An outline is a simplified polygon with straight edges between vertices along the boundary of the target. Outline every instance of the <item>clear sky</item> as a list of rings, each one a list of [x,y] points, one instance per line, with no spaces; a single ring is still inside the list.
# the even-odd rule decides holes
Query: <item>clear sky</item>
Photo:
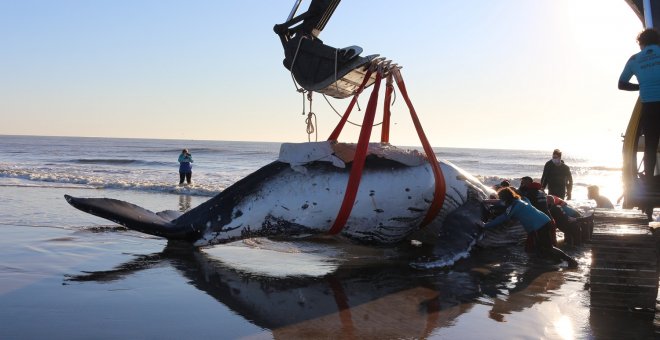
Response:
[[[271,27],[286,20],[294,0],[180,0],[57,0],[0,0],[0,134],[122,137],[307,142],[300,95],[296,93],[288,71],[282,66],[283,50]],[[634,40],[643,25],[623,0],[539,0],[393,1],[343,0],[320,36],[326,44],[336,47],[360,45],[366,54],[380,54],[403,66],[402,73],[414,106],[433,146],[490,148],[587,150],[620,153],[621,139],[638,93],[616,90],[618,77],[629,56],[639,50]],[[396,145],[419,145],[406,108],[400,95],[393,109],[391,142]],[[319,140],[325,140],[339,119],[319,95],[314,102]],[[348,125],[339,140],[357,142],[357,129]],[[342,113],[349,99],[333,102]],[[352,120],[361,122],[362,112],[353,111]],[[359,100],[365,109],[369,90]],[[371,140],[379,140],[379,129],[375,130]],[[305,10],[310,1],[304,1],[300,9]]]

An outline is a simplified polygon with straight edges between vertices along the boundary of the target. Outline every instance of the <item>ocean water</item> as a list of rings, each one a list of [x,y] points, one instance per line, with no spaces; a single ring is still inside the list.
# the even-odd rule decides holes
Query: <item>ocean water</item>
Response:
[[[84,197],[107,197],[125,200],[155,211],[170,209],[185,211],[203,202],[241,178],[277,158],[280,143],[12,136],[0,136],[0,278],[0,339],[180,339],[367,338],[390,339],[412,338],[501,339],[524,338],[563,339],[617,338],[618,329],[642,339],[654,337],[653,319],[643,315],[592,310],[587,289],[590,247],[561,247],[582,264],[576,271],[528,258],[520,245],[493,249],[478,249],[451,268],[416,269],[409,265],[422,251],[409,245],[392,248],[364,247],[333,238],[290,240],[250,239],[200,250],[134,231],[69,207],[62,194]],[[436,148],[437,157],[451,161],[491,186],[507,178],[516,186],[521,176],[539,177],[551,151],[536,151]],[[575,181],[574,198],[586,205],[586,184],[597,184],[614,202],[620,193],[620,165],[615,157],[595,158],[572,156],[565,150],[566,162],[572,167]],[[179,186],[177,157],[182,148],[189,148],[194,158],[193,187]]]
[[[60,137],[0,136],[0,153],[6,156],[0,159],[0,185],[25,186],[53,186],[94,189],[111,189],[178,194],[183,193],[195,196],[213,196],[239,179],[276,159],[279,153],[280,143],[213,141],[197,141]],[[435,147],[437,158],[452,162],[478,178],[488,185],[495,185],[506,179],[517,187],[520,177],[527,176],[540,180],[544,163],[550,159],[551,150],[538,151],[452,148]],[[621,160],[617,149],[608,157],[596,158],[593,153],[572,153],[566,150],[564,160],[571,167],[574,181],[573,200],[586,200],[586,186],[594,184],[601,186],[601,193],[615,202],[621,193]],[[193,187],[178,187],[178,167],[177,158],[182,148],[188,148],[193,156]]]

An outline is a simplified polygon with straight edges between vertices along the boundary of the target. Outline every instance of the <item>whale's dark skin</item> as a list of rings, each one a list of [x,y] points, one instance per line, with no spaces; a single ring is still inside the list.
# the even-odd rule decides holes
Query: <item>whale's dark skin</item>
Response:
[[[171,211],[155,213],[130,203],[108,198],[77,198],[65,194],[66,201],[80,210],[115,222],[133,230],[174,240],[182,240],[201,246],[223,243],[256,236],[284,236],[328,233],[343,197],[350,167],[338,168],[327,162],[313,162],[305,165],[305,172],[293,170],[288,163],[275,161],[238,181],[208,201],[183,214]],[[368,156],[355,204],[341,235],[358,243],[380,245],[391,245],[407,240],[417,231],[433,198],[434,180],[430,165],[407,166],[394,161],[374,156]],[[429,226],[425,238],[443,246],[449,253],[460,253],[471,247],[482,233],[480,226],[483,199],[487,198],[490,189],[451,164],[440,162],[447,187],[446,196],[441,210]]]

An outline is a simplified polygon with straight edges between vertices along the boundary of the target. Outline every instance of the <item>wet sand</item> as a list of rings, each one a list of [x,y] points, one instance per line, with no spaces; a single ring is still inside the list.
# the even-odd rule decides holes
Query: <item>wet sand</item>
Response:
[[[592,310],[589,305],[588,268],[591,253],[588,247],[563,249],[580,260],[581,266],[576,271],[527,258],[520,246],[496,249],[480,249],[450,270],[414,270],[407,263],[418,250],[405,247],[397,249],[374,249],[355,246],[330,238],[312,242],[302,241],[281,243],[259,240],[203,251],[127,230],[74,209],[63,200],[63,194],[124,199],[153,210],[178,210],[199,204],[208,198],[122,191],[0,186],[0,194],[7,202],[0,207],[0,334],[1,339],[67,338],[72,339],[165,338],[263,339],[276,338],[345,338],[568,339],[608,338],[612,328],[635,328],[640,339],[653,338],[652,322],[637,314]]]

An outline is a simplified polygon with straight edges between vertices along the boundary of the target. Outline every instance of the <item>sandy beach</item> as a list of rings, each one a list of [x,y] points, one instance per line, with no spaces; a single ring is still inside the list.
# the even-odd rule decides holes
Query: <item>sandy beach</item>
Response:
[[[133,232],[70,208],[62,197],[64,193],[82,196],[121,197],[153,210],[180,209],[187,204],[195,206],[207,198],[153,193],[49,187],[27,187],[1,186],[0,195],[7,200],[0,208],[0,214],[5,217],[0,228],[0,255],[3,261],[0,271],[0,319],[0,337],[30,339],[42,338],[99,339],[134,338],[382,338],[430,338],[499,339],[522,338],[566,339],[595,338],[614,321],[590,309],[586,286],[590,252],[588,247],[563,248],[583,264],[576,270],[530,261],[519,246],[475,251],[472,257],[459,263],[450,270],[414,270],[402,260],[402,252],[397,250],[374,250],[327,241],[322,247],[326,253],[342,248],[340,259],[324,259],[328,272],[310,276],[297,274],[287,277],[286,264],[292,261],[310,266],[317,265],[308,244],[292,242],[287,244],[294,252],[239,244],[202,252],[158,238]],[[630,314],[613,319],[623,328],[635,324],[642,339],[653,332],[649,325]],[[252,250],[261,252],[257,258],[270,257],[270,262],[251,261],[247,255]],[[279,276],[267,275],[269,266],[280,266]]]
[[[589,246],[561,248],[581,262],[576,270],[529,258],[520,245],[475,250],[450,268],[416,269],[410,264],[428,255],[427,248],[404,244],[386,248],[360,246],[334,236],[309,239],[252,239],[201,249],[125,229],[115,223],[76,210],[65,201],[64,194],[80,197],[104,197],[124,200],[156,212],[166,210],[187,211],[277,157],[278,146],[274,143],[201,141],[191,146],[196,160],[192,187],[178,186],[175,158],[183,141],[39,137],[5,137],[5,149],[13,155],[0,169],[0,255],[3,261],[0,270],[0,338],[40,339],[45,337],[78,339],[159,338],[267,339],[274,338],[349,338],[574,339],[607,338],[616,329],[634,329],[642,339],[654,336],[647,314],[623,313],[591,309],[588,287],[591,252]],[[438,151],[490,185],[508,177],[515,185],[520,176],[537,173],[546,155],[542,152],[518,150],[444,149]],[[590,158],[576,158],[576,196],[580,198],[587,183],[599,183],[610,192],[616,189],[617,169]],[[514,159],[503,163],[503,155]]]

